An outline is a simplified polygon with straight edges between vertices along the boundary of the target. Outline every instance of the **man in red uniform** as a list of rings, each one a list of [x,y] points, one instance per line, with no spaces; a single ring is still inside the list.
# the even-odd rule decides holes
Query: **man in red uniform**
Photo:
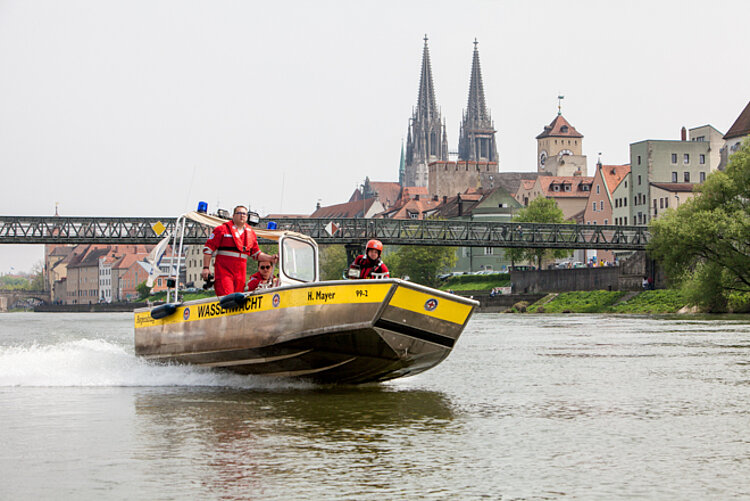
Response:
[[[369,240],[366,246],[366,251],[365,255],[359,255],[350,266],[350,270],[349,277],[352,278],[353,272],[358,271],[360,279],[389,278],[389,272],[386,266],[380,258],[383,248],[383,244],[378,240]]]
[[[260,288],[261,289],[276,287],[279,285],[278,278],[274,278],[274,264],[269,261],[259,260],[258,265],[258,272],[257,272],[251,276],[247,284],[247,291],[252,291]]]
[[[207,241],[204,248],[204,260],[201,275],[204,280],[208,279],[209,271],[209,266],[212,255],[216,255],[215,264],[215,282],[214,286],[217,296],[222,296],[236,292],[243,292],[245,287],[246,273],[246,256],[248,255],[257,261],[263,260],[273,262],[278,262],[278,256],[265,254],[260,251],[255,233],[246,223],[248,214],[247,208],[243,206],[236,206],[233,212],[232,220],[217,226]]]

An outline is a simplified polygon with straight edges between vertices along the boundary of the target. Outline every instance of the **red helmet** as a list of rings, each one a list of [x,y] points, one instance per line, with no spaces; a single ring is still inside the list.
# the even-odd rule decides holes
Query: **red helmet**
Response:
[[[380,253],[382,253],[383,247],[383,245],[381,241],[372,239],[374,240],[367,241],[366,250],[374,249],[376,250]]]

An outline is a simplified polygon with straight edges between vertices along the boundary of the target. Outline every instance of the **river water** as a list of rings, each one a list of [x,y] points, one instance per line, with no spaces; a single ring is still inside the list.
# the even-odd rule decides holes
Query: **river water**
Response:
[[[405,499],[750,499],[750,320],[746,318],[702,319],[579,315],[475,315],[447,361],[419,376],[367,387],[330,387],[230,375],[188,367],[151,365],[133,356],[131,314],[62,314],[0,313],[0,499],[341,499],[364,500]]]

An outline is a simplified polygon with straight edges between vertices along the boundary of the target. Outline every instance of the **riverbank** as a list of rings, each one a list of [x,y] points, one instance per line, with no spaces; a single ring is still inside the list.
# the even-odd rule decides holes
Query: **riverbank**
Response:
[[[661,290],[629,291],[578,291],[555,294],[549,294],[526,307],[526,312],[531,313],[608,313],[641,314],[690,313],[696,313],[680,290],[663,289]]]

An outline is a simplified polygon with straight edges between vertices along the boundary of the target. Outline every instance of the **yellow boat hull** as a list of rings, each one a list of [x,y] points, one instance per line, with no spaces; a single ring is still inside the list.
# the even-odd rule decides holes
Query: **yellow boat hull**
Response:
[[[418,373],[435,366],[448,356],[477,305],[475,301],[396,279],[323,282],[270,289],[247,295],[242,304],[223,309],[217,297],[179,304],[174,313],[163,318],[153,319],[149,308],[135,311],[135,354],[150,360],[172,363],[185,363],[230,370],[237,373],[281,377],[308,378],[319,382],[353,384],[386,380]]]

